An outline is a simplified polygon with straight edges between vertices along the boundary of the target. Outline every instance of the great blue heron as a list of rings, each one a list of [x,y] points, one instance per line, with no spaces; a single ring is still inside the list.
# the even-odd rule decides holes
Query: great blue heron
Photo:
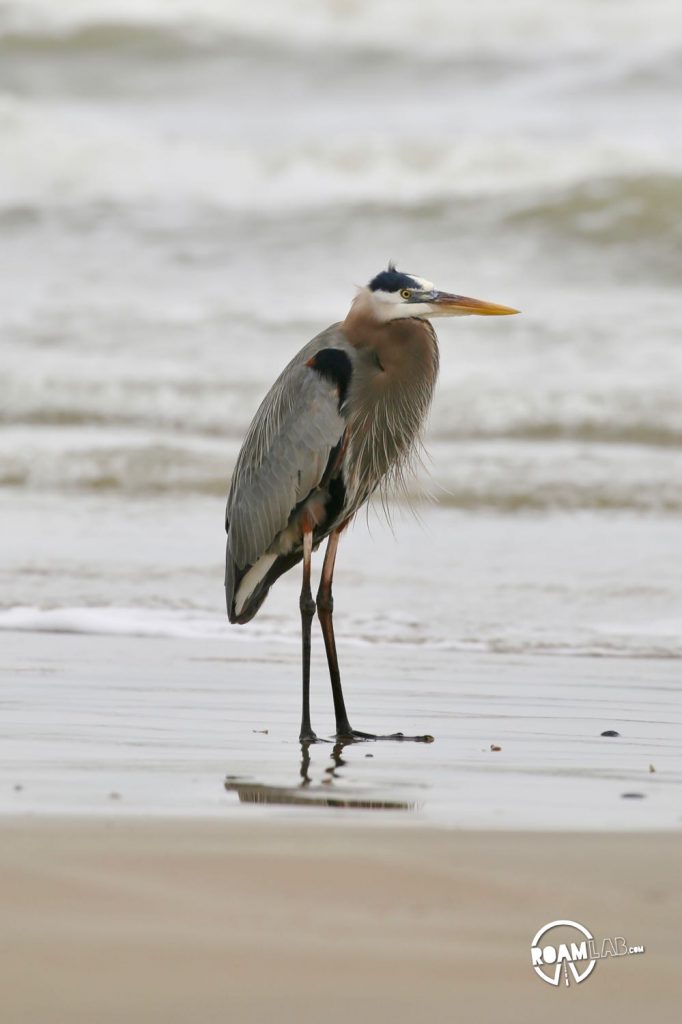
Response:
[[[438,340],[428,318],[439,316],[514,314],[518,310],[437,290],[429,281],[399,271],[391,264],[358,292],[345,319],[321,332],[295,355],[264,398],[250,426],[235,467],[227,503],[226,600],[230,623],[246,623],[256,614],[277,578],[303,560],[303,578],[300,602],[302,629],[302,715],[300,740],[314,742],[317,738],[311,727],[309,701],[311,625],[317,607],[329,667],[338,739],[406,738],[400,733],[382,738],[351,729],[342,692],[332,621],[332,580],[339,537],[346,525],[377,488],[401,480],[417,444],[432,398],[439,362]],[[310,581],[312,551],[328,537],[316,602],[312,597]]]

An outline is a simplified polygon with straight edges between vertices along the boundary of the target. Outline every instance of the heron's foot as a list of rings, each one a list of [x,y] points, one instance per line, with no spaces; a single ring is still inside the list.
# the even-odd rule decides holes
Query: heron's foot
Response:
[[[337,741],[349,743],[367,741],[384,741],[415,742],[430,743],[434,742],[434,737],[428,734],[412,736],[408,736],[400,732],[389,734],[373,734],[353,729],[349,727],[350,728],[337,731]]]
[[[316,743],[328,743],[332,741],[319,737],[312,730],[304,732],[302,731],[299,736],[299,742],[303,745],[308,745]]]

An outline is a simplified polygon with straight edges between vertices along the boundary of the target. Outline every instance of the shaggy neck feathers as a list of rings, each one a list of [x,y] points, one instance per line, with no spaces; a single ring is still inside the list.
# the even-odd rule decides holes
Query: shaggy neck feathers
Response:
[[[439,357],[436,335],[430,323],[414,317],[379,321],[373,314],[373,308],[361,294],[354,303],[341,328],[346,339],[355,350],[355,367],[351,380],[346,408],[349,421],[349,442],[346,455],[345,485],[359,506],[380,482],[384,492],[393,486],[402,484],[410,469],[410,459],[419,449],[419,437],[430,407],[438,371]]]

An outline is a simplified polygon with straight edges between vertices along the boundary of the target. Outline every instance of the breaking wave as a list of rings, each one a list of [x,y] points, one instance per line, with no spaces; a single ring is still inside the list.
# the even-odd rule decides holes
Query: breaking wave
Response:
[[[97,43],[118,48],[130,37],[154,40],[174,36],[186,46],[221,46],[231,38],[250,39],[257,45],[298,46],[312,49],[340,47],[399,54],[403,57],[477,51],[562,54],[566,52],[584,55],[603,50],[606,44],[609,53],[626,52],[643,39],[661,48],[675,40],[679,13],[675,4],[662,0],[630,5],[613,17],[609,4],[595,4],[589,0],[557,0],[549,16],[540,0],[518,0],[513,5],[491,0],[472,5],[454,5],[448,0],[423,0],[418,8],[385,0],[340,0],[334,3],[311,4],[305,0],[261,0],[256,4],[230,4],[215,0],[73,0],[56,5],[49,0],[4,0],[0,12],[0,38],[17,45],[50,45],[67,49]],[[438,31],[425,31],[425,26],[438,25]]]
[[[675,448],[554,440],[550,442],[516,439],[433,441],[429,473],[414,480],[408,491],[411,501],[434,500],[442,505],[470,509],[497,509],[503,511],[573,509],[627,509],[639,512],[682,512],[682,446]],[[184,438],[140,433],[75,431],[70,436],[64,427],[59,433],[57,455],[50,437],[40,431],[11,431],[0,450],[0,486],[34,491],[49,490],[64,493],[110,492],[121,496],[165,496],[203,494],[224,498],[241,439]]]
[[[223,640],[248,646],[264,640],[272,640],[289,645],[297,657],[300,639],[287,623],[274,620],[264,624],[257,621],[251,625],[248,633],[228,629],[225,617],[207,612],[137,607],[64,607],[51,609],[27,606],[0,608],[0,631],[170,638],[189,640]],[[430,650],[487,654],[548,655],[571,657],[610,657],[672,659],[682,659],[682,645],[677,622],[650,623],[646,629],[635,630],[617,625],[552,637],[522,636],[503,631],[496,635],[458,640],[435,634],[406,638],[404,623],[385,616],[371,622],[372,630],[363,629],[360,623],[344,637],[344,646],[387,644],[414,647],[428,646]]]

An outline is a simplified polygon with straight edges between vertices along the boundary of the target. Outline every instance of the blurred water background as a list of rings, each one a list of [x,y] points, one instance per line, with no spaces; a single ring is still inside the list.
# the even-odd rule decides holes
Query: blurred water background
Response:
[[[680,332],[682,10],[675,0],[514,0],[391,2],[387,0],[60,0],[0,1],[0,498],[3,510],[0,627],[210,637],[228,635],[222,606],[223,505],[232,466],[256,404],[293,351],[345,312],[354,291],[390,259],[450,290],[518,306],[520,318],[441,322],[442,372],[428,435],[431,506],[415,494],[422,525],[397,514],[394,535],[372,517],[351,531],[338,567],[338,629],[345,642],[382,640],[477,650],[682,657],[682,338]],[[283,580],[243,639],[297,635],[297,580]]]

